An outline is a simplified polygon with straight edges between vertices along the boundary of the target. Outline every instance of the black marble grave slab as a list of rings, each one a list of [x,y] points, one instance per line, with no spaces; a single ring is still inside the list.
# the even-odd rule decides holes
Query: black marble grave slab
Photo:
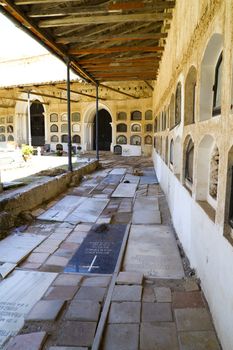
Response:
[[[122,242],[126,229],[127,225],[123,224],[115,224],[111,225],[103,224],[101,225],[93,225],[91,229],[79,248],[73,256],[64,270],[64,272],[91,273],[100,274],[110,274],[114,272],[115,267],[120,250]]]

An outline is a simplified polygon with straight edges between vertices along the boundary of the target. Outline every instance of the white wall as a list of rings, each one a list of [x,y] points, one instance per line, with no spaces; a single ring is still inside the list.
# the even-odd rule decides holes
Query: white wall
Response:
[[[156,172],[161,186],[166,195],[174,225],[176,232],[191,263],[191,267],[195,268],[198,277],[200,278],[202,289],[208,302],[219,339],[224,350],[233,350],[233,256],[233,248],[223,236],[218,231],[218,226],[212,222],[204,211],[195,201],[154,150],[153,157]]]

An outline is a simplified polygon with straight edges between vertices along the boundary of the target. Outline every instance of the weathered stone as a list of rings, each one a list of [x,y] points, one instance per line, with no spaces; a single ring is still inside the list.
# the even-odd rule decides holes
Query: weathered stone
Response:
[[[108,319],[108,323],[140,323],[140,315],[141,303],[137,302],[123,302],[119,303],[113,302],[111,305]]]
[[[98,287],[81,287],[75,296],[74,300],[90,300],[98,302],[102,302],[103,301],[106,290],[106,288]]]
[[[137,324],[111,324],[107,325],[106,331],[101,349],[106,350],[137,350],[138,348],[139,334],[139,325]]]
[[[94,337],[96,327],[96,323],[94,322],[84,322],[72,321],[68,321],[66,322],[65,322],[64,326],[60,328],[59,333],[58,331],[57,345],[72,346],[83,346],[90,347],[92,344]]]
[[[142,303],[142,322],[171,322],[172,320],[171,304],[169,303]]]
[[[88,350],[88,348],[86,347],[69,347],[63,346],[65,347],[61,346],[53,346],[48,349],[50,350]]]
[[[72,301],[70,305],[67,312],[66,313],[65,318],[69,320],[88,321],[98,321],[100,310],[100,304],[97,302],[83,300],[81,301]]]
[[[77,286],[52,286],[54,287],[50,287],[45,296],[44,299],[49,300],[59,300],[57,299],[64,300],[68,300],[72,299],[78,288]]]
[[[63,274],[59,274],[59,275],[53,283],[54,286],[75,286],[79,285],[82,280],[83,277],[81,275],[75,274],[70,274],[67,273]]]
[[[102,276],[98,277],[89,277],[84,279],[82,283],[83,288],[84,287],[88,286],[99,287],[105,287],[105,288],[109,285],[111,278],[112,277],[106,276]]]
[[[183,332],[179,333],[179,336],[180,350],[193,350],[194,348],[198,350],[220,350],[220,347],[216,336],[214,332],[212,331],[196,331],[194,332]]]
[[[142,289],[142,287],[140,286],[134,286],[116,285],[113,291],[112,300],[115,301],[141,301]]]
[[[154,290],[156,298],[156,301],[159,302],[164,303],[162,302],[168,303],[172,301],[171,291],[170,288],[162,287],[155,287]]]
[[[197,283],[194,280],[190,279],[186,279],[184,283],[184,287],[187,292],[198,291],[199,291],[199,287]]]
[[[144,302],[155,302],[155,296],[153,288],[149,286],[145,286],[143,289],[142,300]]]
[[[205,306],[201,293],[202,292],[174,292],[172,295],[172,300],[173,308],[177,309],[180,308],[198,308],[196,307],[204,308]]]
[[[9,343],[8,342],[7,350],[39,350],[43,347],[42,346],[46,339],[46,332],[36,332],[38,333],[33,333],[18,335],[12,339],[11,339]]]
[[[31,321],[44,321],[42,320],[50,321],[54,321],[57,317],[61,310],[65,302],[66,301],[60,300],[40,300],[32,309],[26,317],[26,320]]]
[[[126,284],[127,285],[132,285],[130,284],[137,285],[141,285],[143,280],[143,275],[142,273],[132,272],[120,272],[117,277],[116,284],[122,285]]]
[[[140,328],[140,350],[179,350],[177,337],[175,325],[171,323],[164,323],[163,325],[159,325],[150,323],[142,323]]]
[[[179,331],[202,331],[213,330],[213,326],[212,324],[210,315],[206,309],[202,308],[188,308],[184,309],[178,309],[174,310],[177,327]]]
[[[54,256],[52,256],[46,261],[46,265],[65,266],[68,264],[69,259],[64,257],[58,256],[52,255]]]

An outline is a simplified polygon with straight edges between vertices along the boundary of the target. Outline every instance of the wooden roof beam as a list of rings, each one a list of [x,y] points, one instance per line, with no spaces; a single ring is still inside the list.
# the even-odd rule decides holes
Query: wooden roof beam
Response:
[[[153,91],[154,91],[154,89],[152,85],[147,81],[146,80],[144,81],[149,88]]]
[[[120,23],[143,22],[156,22],[161,21],[172,18],[172,13],[147,13],[145,14],[136,14],[118,15],[96,16],[95,15],[86,17],[74,16],[69,16],[59,19],[53,19],[43,20],[39,21],[39,28],[45,28],[63,26],[73,26],[89,24],[96,24],[107,23],[105,24],[114,23]]]
[[[27,99],[12,97],[4,96],[0,96],[0,99],[12,100],[13,101],[28,102],[28,101]],[[44,105],[49,105],[49,103],[47,102],[33,101],[34,103],[38,103],[38,104],[40,103]]]
[[[96,39],[99,42],[105,42],[132,41],[153,40],[158,40],[167,37],[167,33],[154,33],[142,34],[137,34],[120,35],[115,36],[103,35],[96,38],[95,36],[91,37],[76,35],[68,37],[60,38],[56,39],[56,43],[67,44],[77,42],[83,43],[92,42],[96,43]]]
[[[99,87],[103,87],[109,90],[122,95],[132,98],[137,99],[138,99],[140,98],[136,96],[125,92],[111,87],[107,85],[103,84],[99,84]]]
[[[99,48],[85,49],[87,50],[83,49],[79,50],[78,48],[74,48],[69,50],[69,54],[76,55],[81,55],[100,54],[105,54],[119,52],[141,52],[139,51],[146,52],[152,52],[163,51],[164,49],[164,47],[154,46],[151,47],[147,46],[139,46],[129,47],[123,46],[121,47]]]
[[[70,92],[75,94],[85,96],[96,99],[96,95],[86,94],[88,93],[79,92],[75,90],[70,90]],[[67,90],[66,88],[58,87],[56,85],[56,88],[63,91],[67,91]],[[100,101],[101,100],[107,100],[104,98],[98,97]]]
[[[36,92],[33,92],[29,91],[30,95],[36,95],[49,98],[56,99],[64,101],[67,101],[67,98],[61,97],[56,96],[48,94]],[[71,100],[69,101],[77,103],[79,101],[75,100]],[[27,93],[29,92],[26,89],[25,91],[21,91]]]

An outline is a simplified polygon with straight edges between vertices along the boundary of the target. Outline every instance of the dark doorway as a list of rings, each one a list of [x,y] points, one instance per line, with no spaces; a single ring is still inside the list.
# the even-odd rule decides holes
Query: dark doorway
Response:
[[[111,124],[112,120],[110,114],[105,110],[103,109],[98,112],[99,126],[98,130],[99,146],[99,150],[110,151],[110,147],[112,140],[112,129]],[[94,117],[93,134],[93,149],[96,150],[96,116]]]
[[[40,101],[36,100],[37,101],[33,101],[30,107],[30,113],[31,127],[31,131],[32,145],[35,146],[43,146],[45,143],[45,128],[44,117],[43,112],[44,114],[44,108]]]

